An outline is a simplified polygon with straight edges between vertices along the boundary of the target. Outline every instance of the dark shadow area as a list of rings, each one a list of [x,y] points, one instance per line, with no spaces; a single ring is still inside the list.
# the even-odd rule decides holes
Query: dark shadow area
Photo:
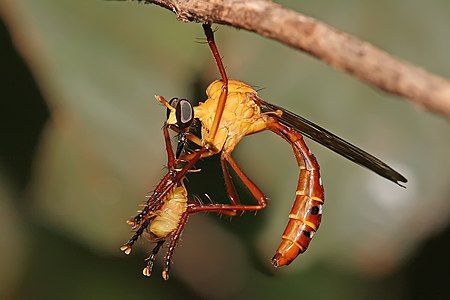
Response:
[[[448,226],[445,231],[426,240],[420,250],[403,269],[401,272],[405,277],[407,289],[407,295],[409,299],[449,299],[450,295],[450,286],[448,283],[450,276],[450,262],[449,258],[450,248],[450,229]]]
[[[0,134],[2,138],[2,144],[0,148],[0,163],[5,169],[10,180],[21,190],[25,187],[29,180],[30,176],[30,171],[36,148],[38,144],[41,131],[46,121],[50,116],[48,108],[40,92],[38,87],[26,65],[16,51],[4,23],[0,19],[0,64],[2,67],[0,85],[2,101],[0,103],[0,119],[2,123],[0,127]]]
[[[151,277],[142,276],[140,270],[143,266],[142,255],[132,255],[125,257],[120,254],[116,257],[103,256],[69,238],[66,234],[58,233],[34,223],[29,223],[29,231],[33,250],[28,258],[29,262],[17,299],[59,299],[63,294],[65,299],[129,299],[151,299],[158,298],[173,299],[181,297],[188,299],[198,299],[198,296],[175,278],[171,278],[170,282],[166,282],[160,277],[159,267]]]

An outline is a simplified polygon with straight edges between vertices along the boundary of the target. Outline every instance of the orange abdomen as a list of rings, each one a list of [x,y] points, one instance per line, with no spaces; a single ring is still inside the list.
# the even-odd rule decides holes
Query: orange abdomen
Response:
[[[289,215],[289,221],[283,233],[281,242],[272,260],[272,264],[276,267],[278,267],[290,264],[299,254],[304,252],[308,248],[309,244],[320,224],[322,215],[322,206],[324,202],[324,192],[320,177],[319,166],[316,159],[306,146],[300,133],[284,125],[278,123],[272,124],[270,129],[281,135],[282,137],[291,142],[297,161],[300,171],[295,201]]]

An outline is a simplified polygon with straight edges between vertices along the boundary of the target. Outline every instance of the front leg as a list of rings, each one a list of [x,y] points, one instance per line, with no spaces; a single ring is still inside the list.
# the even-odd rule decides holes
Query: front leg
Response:
[[[133,236],[122,246],[121,246],[120,250],[122,250],[125,254],[129,255],[131,252],[134,244],[142,234],[146,228],[147,228],[150,223],[150,219],[147,219],[146,221],[142,223],[142,224],[137,230]]]
[[[207,40],[209,46],[217,65],[222,78],[221,80],[223,84],[219,98],[213,122],[209,134],[206,138],[206,142],[204,146],[214,152],[218,152],[214,145],[214,141],[222,116],[225,106],[228,94],[228,77],[225,70],[222,60],[218,51],[217,46],[214,39],[214,34],[211,28],[211,24],[202,24]]]
[[[131,252],[132,247],[135,242],[149,225],[153,216],[154,212],[160,209],[165,198],[173,189],[185,176],[188,171],[192,169],[193,165],[197,162],[206,151],[205,147],[196,151],[191,159],[179,170],[170,170],[163,178],[156,188],[145,206],[139,214],[132,219],[126,222],[133,227],[131,228],[136,231],[130,240],[121,247],[121,250],[128,254]]]

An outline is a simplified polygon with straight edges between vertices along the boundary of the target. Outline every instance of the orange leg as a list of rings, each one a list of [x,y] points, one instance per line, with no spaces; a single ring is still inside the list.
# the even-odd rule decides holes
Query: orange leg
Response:
[[[166,123],[163,127],[163,132],[165,144],[165,147],[167,155],[168,163],[167,161],[167,166],[169,169],[173,169],[176,163],[174,154],[172,146],[167,124]]]
[[[227,166],[225,157],[222,155],[220,157],[222,170],[224,177],[227,193],[231,203],[234,205],[239,205],[239,198],[238,196],[230,174]],[[199,139],[198,137],[192,134],[186,135],[189,140],[199,145],[198,141]],[[222,214],[230,216],[235,216],[237,211],[224,210]],[[192,157],[193,153],[189,153],[191,154],[186,154],[181,157],[181,160],[189,161]],[[205,153],[205,156],[209,156],[215,154],[210,151]]]
[[[222,204],[211,204],[207,205],[189,204],[187,211],[182,216],[175,232],[172,234],[168,250],[164,259],[164,269],[162,275],[166,281],[169,277],[169,272],[174,251],[186,223],[190,214],[201,212],[212,212],[220,214],[236,214],[237,211],[258,211],[266,207],[266,198],[260,189],[249,179],[232,158],[229,154],[223,153],[221,158],[227,189],[232,205]],[[227,161],[252,194],[258,203],[258,205],[242,205],[238,203],[238,197],[226,165]]]
[[[238,196],[237,194],[227,167],[225,163],[225,159],[221,155],[221,164],[227,190],[227,193],[232,204],[234,205],[238,205]],[[191,133],[186,134],[186,138],[197,145],[201,146],[201,139]],[[190,161],[195,153],[191,153],[189,154],[185,154],[179,159],[182,161]],[[224,210],[222,214],[229,216],[235,216],[237,211]],[[214,155],[215,153],[211,151],[207,151],[203,157]],[[179,129],[175,127],[169,127],[176,132],[179,132]]]
[[[234,195],[229,195],[231,200],[232,196],[236,202],[231,205],[221,204],[199,205],[194,205],[189,208],[190,213],[203,212],[214,212],[219,213],[226,210],[230,211],[258,211],[264,209],[267,205],[266,197],[263,193],[247,176],[241,169],[230,155],[226,153],[223,153],[222,156],[225,161],[229,163],[229,164],[244,184],[249,190],[257,202],[257,205],[242,205],[237,202],[237,195],[233,184],[231,181],[231,177],[228,177],[228,181],[226,178],[227,190],[230,189]],[[229,176],[229,173],[226,171],[225,177]]]
[[[221,161],[221,165],[227,192],[227,194],[232,205],[237,206],[239,206],[239,198],[238,196],[230,174],[227,166],[225,158],[224,159],[223,154],[220,159]],[[236,216],[238,211],[234,210],[224,210],[222,211],[217,211],[217,213],[229,216]]]
[[[171,190],[183,179],[186,174],[208,149],[202,148],[194,152],[194,156],[180,170],[170,169],[157,186],[144,207],[135,217],[126,222],[133,227],[131,228],[136,231],[132,238],[120,248],[127,254],[131,252],[131,248],[135,242],[147,227],[153,212],[159,209],[162,205],[162,201]]]
[[[133,229],[137,228],[149,212],[154,210],[154,204],[158,204],[157,198],[164,188],[167,183],[175,174],[171,173],[176,164],[176,162],[168,130],[169,125],[165,124],[163,127],[163,134],[165,143],[165,147],[168,161],[167,164],[169,171],[163,178],[155,189],[153,193],[148,200],[145,208],[136,216],[132,219],[128,220],[127,223],[132,226]],[[195,156],[195,152],[193,158],[193,160]]]
[[[228,79],[222,60],[218,51],[217,46],[214,39],[214,34],[211,28],[211,24],[202,24],[207,40],[208,44],[210,48],[217,65],[222,78],[223,85],[216,110],[211,130],[207,138],[207,142],[208,148],[214,149],[213,144],[224,109],[228,93]]]
[[[228,195],[230,200],[233,205],[238,205],[239,203],[239,198],[236,191],[234,184],[233,184],[231,176],[229,172],[228,167],[226,164],[226,157],[222,154],[220,160],[221,161],[221,165],[227,192]]]
[[[163,198],[183,179],[186,174],[193,166],[208,150],[203,147],[194,151],[189,159],[184,161],[186,164],[179,170],[174,168],[179,160],[175,159],[168,128],[171,126],[166,124],[163,127],[163,133],[168,161],[168,166],[169,170],[157,186],[144,207],[137,216],[126,222],[131,225],[133,230],[136,230],[133,235],[121,248],[126,254],[130,254],[133,246],[150,224],[152,217],[152,213],[161,208]],[[163,275],[167,280],[172,254],[186,222],[188,214],[186,214],[181,218],[178,229],[172,236],[168,252],[166,255],[166,266]],[[143,271],[143,275],[150,276],[151,274],[156,255],[165,241],[158,241],[154,249],[146,260],[146,266]],[[232,214],[232,212],[228,211],[226,212]]]
[[[223,152],[221,156],[222,171],[223,171],[228,196],[232,205],[224,204],[195,205],[190,207],[190,212],[194,213],[197,212],[210,212],[221,213],[229,215],[234,215],[236,211],[257,211],[263,209],[267,206],[266,197],[262,191],[256,186],[238,165],[231,156],[230,154]],[[258,205],[243,205],[239,203],[239,198],[238,196],[226,164],[227,162],[236,173],[243,183],[249,190],[252,195],[258,203]],[[230,214],[231,211],[234,214]]]

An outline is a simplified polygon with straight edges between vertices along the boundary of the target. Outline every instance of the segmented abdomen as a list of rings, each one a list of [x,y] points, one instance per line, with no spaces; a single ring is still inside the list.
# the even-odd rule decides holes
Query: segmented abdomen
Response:
[[[303,140],[302,136],[297,131],[279,123],[270,124],[269,128],[290,142],[294,151],[300,171],[295,201],[289,215],[289,220],[285,230],[282,236],[282,240],[271,263],[276,267],[287,265],[291,263],[298,255],[307,249],[312,238],[320,225],[322,213],[322,206],[324,202],[324,192],[320,177],[319,166],[316,159]]]
[[[152,221],[149,227],[149,231],[157,237],[155,238],[162,239],[166,237],[176,230],[183,214],[187,209],[187,191],[183,184],[175,188],[172,193],[170,193],[164,201],[164,203],[159,211],[156,212],[156,217]]]

